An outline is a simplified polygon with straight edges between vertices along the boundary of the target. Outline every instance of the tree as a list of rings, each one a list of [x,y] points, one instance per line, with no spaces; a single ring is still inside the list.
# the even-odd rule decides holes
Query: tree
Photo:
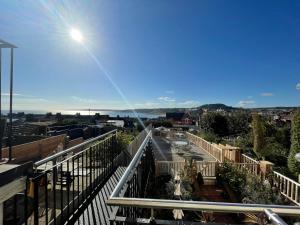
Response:
[[[48,118],[48,119],[52,117],[52,113],[51,112],[47,112],[46,114],[46,118]]]
[[[32,114],[26,114],[25,118],[27,122],[33,122],[34,120],[34,115]]]
[[[58,122],[59,122],[63,121],[63,117],[61,113],[56,113],[56,116],[55,117]]]
[[[285,148],[281,143],[277,141],[275,137],[266,137],[265,146],[265,147],[269,154],[268,155],[266,158],[268,160],[274,163],[275,163],[276,166],[286,166],[287,163],[288,149]]]
[[[262,121],[261,116],[257,114],[253,114],[252,117],[252,124],[253,139],[254,151],[256,154],[258,158],[262,158],[265,159],[265,158],[268,154],[268,150],[265,145],[265,127]]]
[[[250,118],[248,113],[247,112],[239,111],[232,114],[232,115],[228,117],[229,129],[230,134],[233,135],[243,135],[248,133],[249,131],[249,124]]]
[[[243,151],[244,152],[248,152],[248,153],[253,151],[253,133],[251,132],[247,132],[249,133],[240,136],[236,138],[234,145],[241,148]]]
[[[291,172],[296,176],[300,173],[300,162],[299,162],[295,159],[295,155],[300,152],[300,110],[298,110],[294,115],[292,120],[291,135],[291,146],[289,155],[288,160],[288,167]]]
[[[96,120],[100,120],[101,116],[100,117],[100,113],[95,113],[94,118]]]
[[[226,136],[228,135],[229,131],[228,125],[228,121],[226,117],[218,113],[207,113],[209,114],[205,114],[201,119],[200,123],[202,129],[206,132],[212,132],[217,135],[221,137]]]

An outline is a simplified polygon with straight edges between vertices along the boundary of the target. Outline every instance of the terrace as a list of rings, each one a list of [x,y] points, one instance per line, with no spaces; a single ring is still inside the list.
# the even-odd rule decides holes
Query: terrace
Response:
[[[245,224],[240,218],[251,216],[257,218],[256,224],[289,224],[280,217],[288,218],[300,215],[299,184],[275,172],[275,181],[273,185],[279,189],[283,197],[289,200],[289,204],[281,205],[259,204],[244,204],[240,202],[229,202],[217,192],[220,188],[215,185],[219,170],[224,163],[229,162],[236,168],[245,171],[252,176],[261,176],[258,162],[241,154],[240,162],[233,161],[236,157],[235,150],[222,149],[200,138],[188,133],[183,134],[192,147],[182,149],[188,149],[187,158],[195,156],[192,161],[186,160],[185,155],[161,145],[162,137],[153,135],[151,126],[147,128],[139,134],[125,152],[118,147],[118,134],[115,130],[55,154],[35,163],[31,172],[32,166],[22,167],[23,171],[15,174],[14,178],[6,182],[0,187],[1,201],[4,206],[3,224],[146,224],[176,224],[181,221],[185,224]],[[204,183],[197,189],[197,193],[208,200],[187,200],[181,191],[170,198],[154,195],[153,191],[160,188],[157,184],[157,179],[166,175],[170,175],[182,185],[186,182],[182,178],[182,173],[186,173],[189,181],[195,179],[194,172],[202,174]],[[156,160],[159,151],[172,155],[171,160]],[[18,171],[12,165],[7,171]],[[166,137],[166,140],[177,141],[172,137]],[[201,160],[197,157],[197,153],[202,154]],[[189,153],[192,148],[193,154]]]

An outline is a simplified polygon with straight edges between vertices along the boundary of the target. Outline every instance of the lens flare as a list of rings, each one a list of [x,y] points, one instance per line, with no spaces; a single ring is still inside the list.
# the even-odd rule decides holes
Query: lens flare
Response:
[[[81,43],[83,41],[83,37],[82,33],[77,29],[73,28],[70,30],[70,35],[72,38],[73,39],[76,41]]]

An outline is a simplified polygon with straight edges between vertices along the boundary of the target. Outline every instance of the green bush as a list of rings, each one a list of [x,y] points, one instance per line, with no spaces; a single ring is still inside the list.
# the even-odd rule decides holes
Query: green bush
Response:
[[[171,180],[165,184],[165,190],[166,198],[169,199],[173,199],[174,197],[175,185],[173,181]]]
[[[268,180],[266,180],[262,182],[260,178],[255,176],[251,176],[247,178],[246,186],[242,189],[242,194],[243,198],[242,201],[243,203],[256,204],[283,204],[280,194],[277,190],[273,188]]]
[[[197,135],[209,142],[219,143],[220,139],[219,137],[212,132],[201,132]]]
[[[233,191],[237,193],[240,193],[241,189],[245,186],[246,182],[246,178],[247,174],[243,171],[240,170],[233,166],[232,165],[232,164],[228,162],[224,162],[219,171],[218,176],[220,182],[229,184]]]
[[[127,150],[128,145],[134,140],[135,136],[131,134],[124,132],[119,132],[117,138],[117,143],[118,149],[122,151]]]
[[[282,200],[280,194],[277,190],[273,188],[268,180],[263,181],[257,176],[252,175],[248,173],[246,169],[244,170],[239,169],[228,162],[225,162],[221,167],[218,174],[218,181],[223,183],[227,183],[236,194],[239,194],[240,200],[245,203],[262,204],[282,204]]]
[[[193,189],[191,185],[189,180],[184,178],[183,178],[181,182],[181,187],[182,199],[185,200],[191,200],[192,198]]]

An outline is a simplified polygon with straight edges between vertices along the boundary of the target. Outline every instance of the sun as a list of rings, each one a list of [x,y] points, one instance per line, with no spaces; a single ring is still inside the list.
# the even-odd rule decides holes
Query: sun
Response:
[[[83,37],[82,33],[77,29],[73,28],[70,30],[70,35],[72,38],[74,40],[81,43],[83,41]]]

